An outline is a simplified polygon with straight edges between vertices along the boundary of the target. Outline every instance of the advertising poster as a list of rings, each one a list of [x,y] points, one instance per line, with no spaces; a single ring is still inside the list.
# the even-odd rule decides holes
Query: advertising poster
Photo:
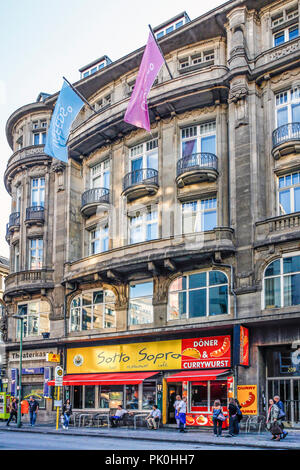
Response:
[[[233,333],[233,359],[235,365],[244,366],[250,366],[249,359],[249,329],[241,325],[235,325]]]
[[[240,404],[241,410],[244,416],[245,415],[257,415],[258,411],[257,402],[257,385],[239,385],[237,388],[237,398]]]

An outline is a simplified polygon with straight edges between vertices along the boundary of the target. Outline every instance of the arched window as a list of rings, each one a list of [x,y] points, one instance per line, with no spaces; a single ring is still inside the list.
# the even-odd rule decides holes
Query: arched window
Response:
[[[228,314],[228,280],[226,275],[220,271],[209,271],[207,272],[198,272],[185,275],[174,280],[171,284],[169,289],[168,312],[168,319],[171,320],[210,316],[224,314]]]
[[[291,306],[300,304],[300,255],[296,256],[285,256],[270,263],[265,270],[264,279],[264,308],[277,308]]]
[[[93,291],[87,291],[75,297],[71,302],[70,317],[70,331],[82,331],[92,329],[114,328],[116,326],[115,309],[115,296],[113,292],[109,290],[97,290]]]

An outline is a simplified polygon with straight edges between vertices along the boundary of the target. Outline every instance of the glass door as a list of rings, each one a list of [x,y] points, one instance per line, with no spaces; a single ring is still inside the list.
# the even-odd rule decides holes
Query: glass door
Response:
[[[168,384],[167,399],[168,399],[167,408],[167,423],[170,424],[174,424],[176,423],[175,416],[175,411],[174,404],[176,400],[176,396],[179,395],[182,399],[182,383],[171,383],[173,384]]]
[[[267,378],[267,395],[268,399],[272,398],[276,395],[280,396],[281,401],[283,401],[286,415],[286,421],[290,422],[292,426],[296,425],[296,427],[300,425],[300,378]]]

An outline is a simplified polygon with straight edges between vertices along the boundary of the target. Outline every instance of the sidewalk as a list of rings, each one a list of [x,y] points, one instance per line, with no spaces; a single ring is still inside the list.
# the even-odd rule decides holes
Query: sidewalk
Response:
[[[148,441],[173,442],[178,442],[220,445],[228,445],[229,448],[240,446],[259,449],[300,450],[300,432],[296,430],[290,430],[287,437],[279,442],[272,441],[270,433],[266,432],[258,433],[242,433],[237,437],[226,438],[227,430],[220,439],[216,437],[211,432],[190,430],[186,433],[179,433],[174,429],[167,429],[149,430],[144,428],[135,430],[124,428],[94,428],[86,427],[82,428],[74,427],[70,427],[69,430],[65,430],[61,427],[56,431],[55,424],[49,425],[37,424],[34,428],[27,424],[22,424],[22,428],[17,428],[15,423],[11,423],[8,428],[5,422],[0,422],[0,431],[15,432],[27,432],[49,434],[102,437],[109,438],[128,439]]]

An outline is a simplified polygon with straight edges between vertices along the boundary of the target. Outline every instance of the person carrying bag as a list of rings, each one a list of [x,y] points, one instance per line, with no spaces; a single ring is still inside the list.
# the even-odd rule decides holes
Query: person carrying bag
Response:
[[[214,427],[214,435],[219,438],[222,434],[222,425],[226,418],[225,417],[223,413],[223,409],[222,409],[220,400],[215,400],[213,407],[213,418],[212,416]]]

